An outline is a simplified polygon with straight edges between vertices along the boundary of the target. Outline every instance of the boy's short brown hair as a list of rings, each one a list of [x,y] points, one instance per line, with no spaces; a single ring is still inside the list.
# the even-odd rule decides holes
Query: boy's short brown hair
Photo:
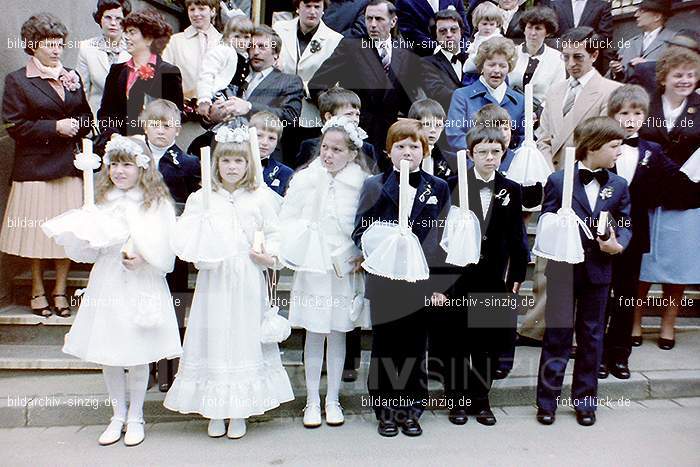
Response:
[[[162,99],[156,99],[148,104],[139,115],[139,122],[143,127],[148,121],[170,122],[179,127],[181,123],[181,114],[176,104],[168,100]]]
[[[237,32],[241,34],[249,34],[252,36],[255,28],[253,23],[248,17],[241,15],[236,15],[231,18],[225,23],[222,35],[224,39],[228,39],[233,33]]]
[[[334,115],[339,108],[349,105],[355,109],[360,110],[361,108],[361,101],[358,95],[354,92],[338,86],[335,86],[323,92],[319,95],[318,100],[319,111],[322,119],[326,112]]]
[[[478,4],[474,9],[472,13],[472,24],[475,30],[478,31],[478,26],[481,21],[494,21],[500,29],[503,25],[503,17],[498,7],[493,3],[489,1],[485,1]]]
[[[445,112],[440,103],[432,99],[426,98],[414,102],[409,109],[408,118],[412,119],[421,120],[426,118],[429,119],[435,119],[444,121],[446,118]]]
[[[607,108],[608,116],[612,118],[620,111],[625,104],[628,104],[634,108],[641,108],[645,115],[648,115],[650,100],[649,96],[645,89],[639,85],[627,84],[616,88],[611,94],[609,98]]]
[[[188,8],[192,5],[206,6],[212,8],[217,12],[220,5],[219,0],[185,0],[185,10],[190,9]]]
[[[407,119],[403,118],[391,125],[388,131],[386,142],[386,150],[387,154],[391,152],[391,149],[396,142],[409,138],[413,141],[417,141],[422,144],[424,158],[429,152],[429,147],[427,139],[422,132],[422,125],[420,121],[412,119]]]
[[[494,127],[490,127],[485,125],[476,125],[467,132],[466,138],[469,157],[473,158],[473,149],[477,144],[484,143],[499,143],[504,153],[507,149],[506,140],[505,140],[501,131]]]
[[[272,131],[276,133],[278,140],[281,138],[283,130],[283,123],[276,115],[268,111],[260,111],[251,116],[250,125],[255,127],[259,130],[263,129]]]
[[[574,140],[576,147],[575,157],[577,161],[583,161],[587,156],[589,151],[595,151],[599,149],[604,145],[614,140],[623,140],[625,135],[624,130],[617,121],[609,117],[593,117],[585,120],[577,126],[574,131]]]
[[[511,126],[511,117],[507,110],[495,104],[486,104],[474,114],[473,125],[483,125],[489,127],[497,128],[503,125]]]

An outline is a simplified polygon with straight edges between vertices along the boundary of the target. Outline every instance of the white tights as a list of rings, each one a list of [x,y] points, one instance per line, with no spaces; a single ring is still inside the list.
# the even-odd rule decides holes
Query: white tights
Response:
[[[324,342],[327,338],[326,364],[327,368],[327,387],[326,404],[339,401],[339,393],[345,357],[345,346],[346,336],[344,332],[333,331],[329,334],[323,334],[307,331],[304,352],[304,361],[307,392],[307,405],[320,405],[320,396],[319,391],[323,358]]]
[[[138,366],[125,367],[103,366],[103,373],[110,399],[113,405],[113,420],[119,420],[129,422],[143,422],[143,407],[148,384],[149,370],[149,365],[136,365]],[[127,390],[129,403],[127,414]],[[128,370],[128,378],[125,371]]]

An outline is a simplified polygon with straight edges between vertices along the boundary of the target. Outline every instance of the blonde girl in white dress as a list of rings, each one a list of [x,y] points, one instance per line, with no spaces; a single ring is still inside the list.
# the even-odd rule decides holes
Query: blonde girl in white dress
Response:
[[[285,266],[295,270],[291,294],[289,317],[291,325],[306,328],[304,359],[307,399],[303,422],[307,428],[321,426],[321,413],[319,389],[325,342],[328,386],[325,403],[326,424],[336,427],[345,421],[339,401],[339,392],[345,356],[345,333],[359,326],[369,326],[363,295],[363,275],[358,272],[361,253],[355,247],[351,239],[360,192],[364,181],[369,175],[361,149],[365,133],[345,116],[334,116],[323,126],[319,156],[292,178],[280,212],[280,220],[283,232],[280,258]]]
[[[46,222],[42,227],[48,236],[54,238],[74,261],[94,263],[75,321],[65,339],[63,352],[102,366],[109,397],[113,404],[113,416],[109,425],[99,438],[100,445],[114,444],[121,439],[122,430],[127,429],[124,441],[127,446],[137,445],[144,440],[143,404],[147,388],[149,363],[179,356],[181,351],[177,321],[165,275],[173,269],[175,256],[170,247],[169,237],[175,224],[175,212],[171,198],[146,145],[140,139],[117,136],[107,144],[95,191],[95,207],[72,210]]]
[[[276,265],[276,256],[279,243],[278,219],[269,189],[261,180],[250,150],[247,130],[222,128],[217,133],[211,173],[212,191],[208,200],[203,188],[188,197],[185,209],[176,226],[173,246],[178,256],[185,261],[193,262],[199,270],[178,372],[164,402],[166,408],[183,413],[197,413],[209,419],[208,435],[213,437],[241,438],[246,432],[245,418],[265,412],[294,399],[293,392],[276,343],[261,343],[261,326],[264,314],[270,307],[266,289],[265,270]],[[255,238],[265,237],[260,253],[254,247]],[[224,425],[229,418],[228,430]]]

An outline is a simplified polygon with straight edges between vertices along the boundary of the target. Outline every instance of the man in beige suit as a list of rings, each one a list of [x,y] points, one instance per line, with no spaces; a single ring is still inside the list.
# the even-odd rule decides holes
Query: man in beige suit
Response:
[[[563,158],[565,147],[574,146],[573,135],[575,127],[588,118],[607,115],[607,105],[610,94],[621,84],[602,77],[593,66],[600,54],[598,47],[604,44],[604,40],[591,27],[580,27],[568,30],[561,38],[562,54],[569,76],[567,80],[553,84],[543,101],[544,109],[541,116],[540,126],[536,134],[538,147],[556,171]],[[544,313],[546,280],[544,274],[546,260],[537,257],[535,263],[535,272],[533,290],[535,297],[535,305],[527,314],[519,332],[521,336],[541,341],[544,333]]]

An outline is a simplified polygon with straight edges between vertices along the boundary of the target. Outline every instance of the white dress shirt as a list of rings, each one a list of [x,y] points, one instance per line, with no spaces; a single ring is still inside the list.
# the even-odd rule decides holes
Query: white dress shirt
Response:
[[[159,161],[163,156],[168,149],[168,147],[162,148],[159,147],[153,144],[149,143],[148,145],[151,152],[152,153],[156,168],[158,168]]]
[[[456,74],[461,81],[462,77],[462,70],[463,64],[458,61],[456,63],[452,63],[452,58],[456,55],[438,46],[438,49],[450,62]]]
[[[651,44],[656,38],[660,32],[662,28],[663,27],[659,27],[654,30],[649,32],[645,32],[643,35],[642,44],[643,42],[642,51],[642,52],[646,51]]]
[[[247,100],[249,97],[262,81],[273,71],[274,67],[271,66],[260,72],[253,71],[246,77],[246,81],[249,83],[247,88],[245,92],[245,99]]]
[[[483,217],[485,219],[492,200],[492,191],[488,188],[482,188],[479,193],[480,197],[481,204]],[[476,179],[480,180],[484,182],[492,182],[495,178],[495,172],[492,173],[488,179],[484,179],[478,171],[474,167],[474,172]]]
[[[665,124],[667,132],[669,132],[675,127],[675,123],[682,113],[685,108],[687,103],[687,99],[684,99],[682,103],[676,108],[672,108],[672,104],[662,94],[662,106],[665,120]]]
[[[639,148],[623,144],[621,147],[621,153],[616,162],[616,166],[617,174],[625,178],[629,185],[633,179],[639,160]],[[638,137],[637,132],[631,137]]]
[[[519,6],[516,6],[515,8],[508,10],[503,9],[499,7],[499,9],[501,12],[503,16],[503,23],[502,27],[504,34],[507,32],[510,23],[512,19],[516,13],[519,9]]]
[[[381,53],[380,49],[383,47],[386,51],[388,56],[389,63],[391,63],[392,51],[392,44],[391,37],[389,37],[389,38],[383,41],[376,41],[375,43],[375,47],[381,58]]]
[[[436,14],[439,10],[439,0],[428,0],[428,2],[433,10]]]
[[[572,8],[573,12],[574,26],[578,28],[582,15],[582,14],[586,5],[587,0],[571,0]]]
[[[595,74],[594,68],[578,79],[580,85],[575,88],[569,87],[566,95],[563,102],[566,102],[569,93],[576,92],[574,100],[574,106],[581,93],[585,86]],[[574,78],[570,76],[567,80],[568,84],[572,82]]]
[[[485,86],[487,90],[496,101],[500,104],[503,100],[505,96],[507,89],[507,85],[504,80],[496,89],[492,88],[487,82],[483,76],[479,76],[479,80]]]
[[[592,212],[594,211],[598,195],[601,187],[597,179],[594,178],[589,184],[583,186],[589,203],[590,208]],[[587,169],[592,172],[596,172],[603,169],[598,169],[594,171],[588,168],[583,162],[579,161],[578,164],[578,169]]]

